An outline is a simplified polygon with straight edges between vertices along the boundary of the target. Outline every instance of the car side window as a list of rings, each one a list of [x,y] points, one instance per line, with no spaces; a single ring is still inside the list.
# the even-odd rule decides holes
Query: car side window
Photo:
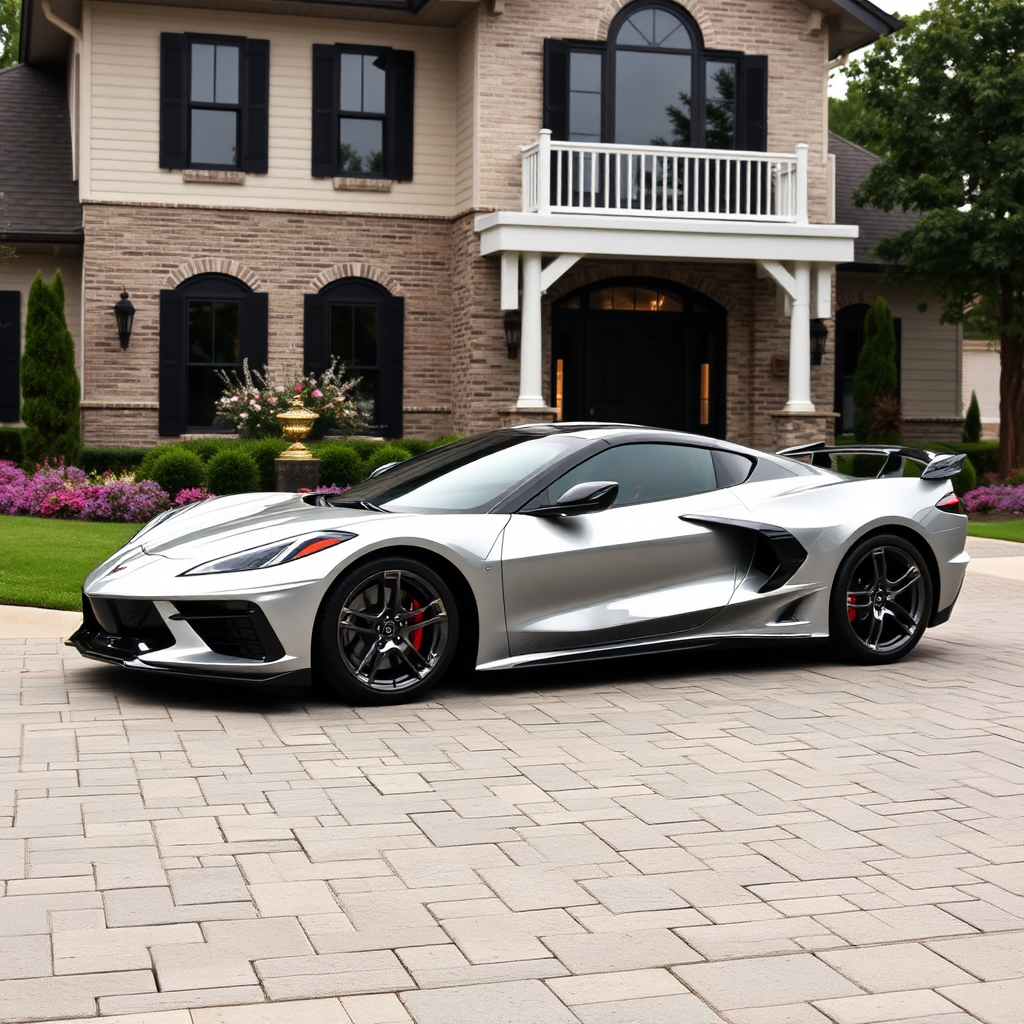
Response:
[[[716,489],[717,485],[711,450],[684,445],[662,444],[628,444],[609,448],[569,471],[549,486],[543,504],[552,504],[572,486],[585,481],[614,480],[620,485],[613,507],[675,498]]]

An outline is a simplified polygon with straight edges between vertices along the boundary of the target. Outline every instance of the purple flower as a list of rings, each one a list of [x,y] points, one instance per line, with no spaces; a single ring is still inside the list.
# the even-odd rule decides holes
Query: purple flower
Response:
[[[312,397],[319,398],[323,397],[323,392],[317,388],[312,391]]]
[[[1024,485],[1018,486],[995,485],[980,487],[966,493],[963,499],[968,512],[986,513],[991,512],[1018,515],[1024,515]]]

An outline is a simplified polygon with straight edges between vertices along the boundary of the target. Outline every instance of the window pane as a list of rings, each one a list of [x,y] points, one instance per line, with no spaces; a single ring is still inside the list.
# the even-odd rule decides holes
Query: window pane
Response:
[[[671,12],[657,9],[654,13],[654,38],[656,46],[680,49],[692,49],[692,44],[688,30],[682,21]]]
[[[351,393],[365,430],[385,425],[379,424],[378,408],[376,399],[378,382],[378,371],[370,369],[353,372],[352,376],[357,376],[359,381]]]
[[[347,366],[353,362],[354,347],[353,340],[353,307],[346,305],[331,305],[330,310],[330,353],[332,359],[337,359]]]
[[[596,93],[600,95],[602,84],[601,80],[602,60],[602,54],[576,51],[570,54],[570,90]]]
[[[658,294],[655,289],[641,288],[636,288],[635,293],[635,307],[637,311],[649,312],[660,311]]]
[[[383,135],[383,122],[375,119],[356,119],[342,117],[340,121],[340,139],[339,166],[341,173],[383,173],[382,143]]]
[[[188,303],[188,357],[190,362],[211,362],[213,358],[214,318],[213,303],[207,300],[197,301],[193,300]]]
[[[687,55],[647,52],[619,51],[616,55],[616,120],[616,143],[685,146],[690,144],[691,57]]]
[[[354,309],[355,329],[355,340],[354,365],[361,367],[375,367],[377,363],[378,319],[378,307],[359,306]]]
[[[239,47],[231,45],[217,45],[216,50],[216,81],[215,102],[226,104],[237,104],[239,100]]]
[[[362,69],[363,55],[343,52],[340,56],[341,78],[341,109],[346,111],[363,112]]]
[[[658,307],[659,311],[670,312],[683,312],[683,307],[682,298],[662,293],[658,294]]]
[[[190,94],[192,102],[214,102],[214,84],[215,46],[211,44],[193,43],[191,47],[191,85]]]
[[[650,46],[654,44],[654,10],[643,10],[630,17],[622,27],[617,38],[617,45],[623,45]]]
[[[196,426],[209,426],[213,424],[216,400],[223,394],[223,384],[209,366],[189,366],[187,383],[188,389],[188,404],[187,425],[191,427]]]
[[[570,128],[569,137],[571,141],[590,141],[599,142],[601,137],[601,98],[600,93],[570,92],[569,118]]]
[[[708,148],[729,149],[734,147],[735,133],[735,124],[736,68],[733,62],[709,60],[706,65],[706,144]]]
[[[363,112],[384,114],[386,110],[386,89],[385,56],[363,55]]]
[[[216,302],[214,308],[214,362],[236,364],[241,363],[240,348],[240,303],[233,301]]]
[[[195,164],[234,167],[236,163],[237,129],[237,112],[216,110],[192,110],[191,131],[191,162]]]

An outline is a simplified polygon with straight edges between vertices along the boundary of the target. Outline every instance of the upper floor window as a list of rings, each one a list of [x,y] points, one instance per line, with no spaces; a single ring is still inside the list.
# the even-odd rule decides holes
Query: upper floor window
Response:
[[[229,37],[165,33],[161,35],[160,148],[160,167],[175,169],[192,168],[266,173],[268,161],[269,41]]]
[[[413,97],[414,53],[386,48],[314,45],[313,50],[313,119],[312,174],[316,177],[373,177],[411,181],[413,148]]]
[[[705,50],[699,27],[683,8],[666,0],[641,0],[624,8],[613,20],[606,43],[566,40],[545,41],[545,123],[557,140],[726,149],[766,150],[767,146],[767,57]]]

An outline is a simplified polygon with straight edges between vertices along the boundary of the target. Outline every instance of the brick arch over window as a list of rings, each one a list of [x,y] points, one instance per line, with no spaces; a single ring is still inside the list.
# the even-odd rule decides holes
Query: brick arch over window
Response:
[[[402,285],[384,269],[367,263],[354,262],[335,265],[320,272],[310,283],[309,290],[317,293],[329,285],[347,278],[360,278],[372,281],[382,286],[391,296],[401,296],[405,294]]]
[[[167,277],[166,288],[175,289],[191,278],[207,274],[218,274],[236,278],[242,282],[253,292],[263,291],[263,283],[257,274],[248,267],[235,260],[220,258],[203,258],[190,260],[182,264]]]
[[[837,312],[848,306],[855,305],[872,305],[879,297],[878,293],[872,291],[859,290],[837,293],[835,307]]]
[[[677,4],[680,8],[690,15],[697,23],[703,36],[705,47],[716,48],[720,45],[716,33],[716,20],[710,16],[706,0],[689,0],[684,4]],[[634,0],[610,0],[600,12],[596,33],[597,38],[606,39],[615,16],[625,7],[634,2]]]

